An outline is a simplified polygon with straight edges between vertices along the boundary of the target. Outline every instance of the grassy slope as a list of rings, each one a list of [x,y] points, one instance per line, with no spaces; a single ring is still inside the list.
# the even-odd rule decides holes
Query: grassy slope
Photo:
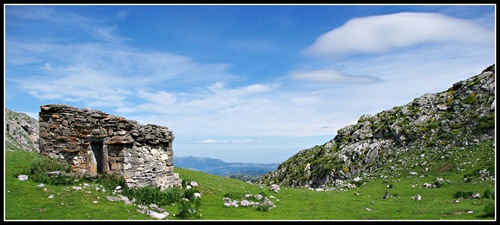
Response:
[[[471,191],[483,194],[486,189],[495,189],[495,180],[481,181],[475,175],[471,182],[464,182],[464,177],[476,174],[479,169],[495,166],[495,150],[489,142],[479,147],[472,147],[461,150],[457,148],[454,153],[448,153],[448,160],[435,160],[424,178],[407,175],[409,171],[418,171],[420,176],[421,167],[417,166],[386,178],[381,173],[360,187],[342,191],[321,192],[281,187],[281,192],[277,193],[269,191],[269,187],[263,187],[238,180],[221,177],[202,172],[179,168],[174,168],[183,180],[197,181],[202,195],[202,203],[200,211],[203,220],[494,220],[494,218],[486,218],[482,216],[485,206],[495,201],[491,199],[461,199],[459,203],[454,203],[453,194],[458,191]],[[111,202],[104,199],[112,193],[95,191],[95,187],[76,191],[70,186],[57,186],[47,185],[45,191],[32,181],[19,181],[16,177],[28,168],[32,159],[40,156],[36,153],[17,151],[5,151],[5,220],[156,220],[137,212],[137,206],[126,205],[122,202]],[[275,197],[270,199],[277,207],[265,212],[246,207],[230,208],[224,207],[222,198],[229,193],[262,194]],[[438,176],[450,181],[440,188],[422,188],[423,183],[433,183]],[[176,219],[171,215],[178,211],[177,206],[173,205],[165,208],[171,214],[167,219]],[[389,190],[391,197],[387,199],[382,198],[389,183],[395,187]],[[412,201],[411,197],[418,194],[422,196],[422,201]],[[48,198],[52,193],[55,198]],[[371,212],[365,209],[371,207]]]

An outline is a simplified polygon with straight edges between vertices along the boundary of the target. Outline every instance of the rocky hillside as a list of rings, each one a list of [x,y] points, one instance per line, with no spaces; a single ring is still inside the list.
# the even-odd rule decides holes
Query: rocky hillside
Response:
[[[28,116],[27,114],[15,112],[5,108],[4,128],[5,130],[5,149],[8,150],[19,149],[27,151],[39,151],[38,138],[38,121],[35,119]]]
[[[423,148],[431,152],[443,152],[450,148],[469,145],[484,141],[495,141],[495,64],[480,73],[466,80],[457,82],[447,90],[437,93],[426,94],[403,106],[397,106],[389,110],[380,112],[375,115],[362,115],[356,124],[347,126],[338,130],[336,136],[330,141],[299,152],[280,164],[277,169],[263,176],[257,183],[264,184],[278,184],[282,186],[315,188],[332,186],[350,180],[358,180],[372,174],[391,162],[391,170],[397,170],[397,166],[414,163],[401,156],[420,155]],[[432,161],[425,161],[421,164],[432,163]]]

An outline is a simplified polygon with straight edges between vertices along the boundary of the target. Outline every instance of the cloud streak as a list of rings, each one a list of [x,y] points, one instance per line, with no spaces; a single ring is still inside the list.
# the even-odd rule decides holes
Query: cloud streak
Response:
[[[59,100],[73,102],[84,102],[86,107],[107,106],[122,107],[133,106],[130,102],[133,98],[148,96],[145,91],[139,89],[170,89],[195,84],[201,85],[221,79],[231,80],[235,77],[227,73],[228,64],[199,64],[186,57],[168,53],[143,51],[125,46],[113,46],[97,44],[84,44],[62,45],[41,43],[37,44],[31,43],[16,43],[8,42],[7,45],[9,53],[6,60],[13,74],[22,73],[8,78],[8,81],[18,84],[21,88],[25,89],[35,97],[42,100]],[[241,92],[254,92],[263,87],[257,85],[248,87]],[[35,69],[31,70],[23,69],[34,64]],[[165,91],[159,91],[160,95],[164,95]],[[25,82],[27,78],[32,82]]]
[[[222,143],[229,143],[236,144],[253,143],[261,143],[266,141],[258,140],[245,139],[237,140],[223,140],[205,139],[207,140],[203,140],[196,142],[199,143],[205,144]]]
[[[291,78],[297,80],[302,80],[315,82],[326,83],[373,83],[380,82],[383,80],[377,77],[367,76],[358,76],[346,75],[337,71],[333,70],[314,70],[316,71],[294,72],[291,74]]]

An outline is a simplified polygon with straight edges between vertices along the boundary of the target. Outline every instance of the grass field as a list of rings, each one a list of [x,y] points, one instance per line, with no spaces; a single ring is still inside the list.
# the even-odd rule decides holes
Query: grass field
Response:
[[[336,220],[441,220],[494,221],[496,217],[486,216],[487,208],[496,205],[494,198],[485,198],[484,193],[488,190],[495,190],[495,180],[483,179],[477,175],[480,170],[495,167],[495,150],[491,142],[458,150],[462,153],[448,159],[433,163],[425,177],[407,175],[409,171],[403,171],[399,175],[391,177],[378,176],[365,181],[364,185],[351,189],[328,191],[319,191],[282,187],[279,193],[272,192],[268,186],[262,186],[234,179],[227,178],[181,168],[175,168],[181,179],[197,182],[202,201],[199,212],[203,216],[198,220],[305,220],[309,221]],[[5,151],[4,220],[158,220],[139,212],[136,204],[127,205],[123,202],[107,201],[106,196],[112,195],[112,189],[105,192],[96,189],[97,185],[93,184],[63,185],[47,185],[38,188],[39,184],[29,179],[24,181],[18,180],[17,176],[25,171],[34,159],[41,156],[37,153],[21,151]],[[260,211],[251,207],[224,207],[224,196],[236,196],[245,194],[261,194],[268,197],[276,206],[268,211]],[[457,198],[453,196],[458,192],[471,192],[481,194],[481,199]],[[178,205],[170,205],[163,208],[171,214],[162,220],[178,220],[174,215],[178,212]],[[441,188],[424,188],[423,183],[433,183],[437,177],[444,178]],[[385,190],[389,190],[389,198],[383,199]],[[421,200],[412,199],[416,195],[421,195]],[[83,189],[76,190],[75,186],[79,186]]]

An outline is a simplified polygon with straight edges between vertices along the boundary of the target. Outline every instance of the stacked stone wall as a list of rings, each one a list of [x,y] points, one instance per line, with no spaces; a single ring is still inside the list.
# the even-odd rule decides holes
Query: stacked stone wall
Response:
[[[173,150],[172,146],[174,138],[173,132],[166,127],[150,124],[144,125],[132,120],[128,120],[122,117],[111,115],[98,110],[86,108],[78,108],[61,104],[42,105],[39,115],[39,141],[40,153],[55,158],[59,158],[71,163],[73,172],[85,174],[95,177],[101,174],[117,174],[124,177],[129,187],[143,187],[151,184],[165,188],[173,186],[180,186],[181,182],[177,174],[173,173]]]

